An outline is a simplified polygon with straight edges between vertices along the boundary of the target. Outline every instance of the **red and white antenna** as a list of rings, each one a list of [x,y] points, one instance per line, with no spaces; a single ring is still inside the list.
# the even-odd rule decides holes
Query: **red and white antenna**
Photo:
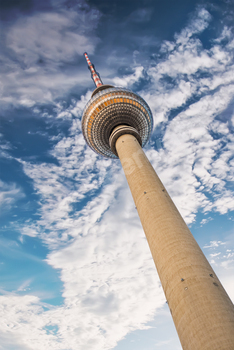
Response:
[[[103,84],[99,75],[96,71],[94,66],[89,59],[89,58],[86,52],[85,51],[84,55],[88,64],[88,67],[91,72],[91,76],[96,86],[97,87],[102,86],[100,85],[104,85]]]

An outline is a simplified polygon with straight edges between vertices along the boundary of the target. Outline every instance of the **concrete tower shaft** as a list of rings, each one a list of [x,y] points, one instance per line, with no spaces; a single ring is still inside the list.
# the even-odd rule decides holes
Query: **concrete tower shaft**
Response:
[[[202,252],[159,178],[144,153],[136,137],[127,133],[118,138],[116,142],[116,149],[121,162],[150,248],[159,276],[182,346],[183,350],[234,350],[234,310],[233,305],[215,273]]]
[[[184,350],[234,350],[234,308],[232,303],[217,277],[195,240],[156,173],[144,153],[142,149],[149,138],[153,123],[151,111],[145,101],[139,96],[128,90],[103,85],[96,88],[84,111],[82,119],[82,128],[85,140],[94,151],[107,157],[120,159],[154,260],[162,285],[180,340]]]

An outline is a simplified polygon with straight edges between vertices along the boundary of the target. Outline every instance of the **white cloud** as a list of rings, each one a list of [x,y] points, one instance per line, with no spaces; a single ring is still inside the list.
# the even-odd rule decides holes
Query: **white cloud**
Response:
[[[214,220],[213,219],[212,217],[210,217],[202,219],[200,225],[201,223],[201,227],[202,226],[210,221]]]
[[[76,9],[64,10],[60,10],[52,12],[36,12],[36,14],[20,17],[17,21],[13,22],[3,30],[4,41],[1,59],[4,63],[1,75],[0,96],[2,103],[2,108],[7,108],[13,105],[20,105],[26,107],[32,107],[37,103],[41,104],[46,103],[54,103],[55,99],[67,93],[69,89],[81,83],[84,87],[87,75],[82,71],[78,69],[73,71],[72,65],[68,66],[66,71],[62,69],[63,65],[74,62],[87,50],[92,54],[99,40],[94,32],[100,18],[100,12],[86,5],[81,3]]]
[[[171,110],[182,106],[192,97],[196,99],[206,93],[210,94],[212,90],[226,85],[226,87],[234,82],[233,75],[233,48],[229,46],[233,40],[230,35],[229,40],[225,45],[215,43],[210,49],[204,49],[201,42],[196,36],[196,34],[203,31],[208,25],[208,23],[211,18],[207,10],[201,9],[190,25],[175,36],[175,40],[171,42],[165,41],[162,45],[161,49],[163,57],[153,66],[146,71],[152,83],[142,95],[144,96],[149,103],[155,117],[155,125],[161,122],[166,121]]]
[[[117,77],[113,79],[113,85],[127,88],[128,87],[130,88],[133,84],[141,78],[143,77],[143,67],[141,66],[136,66],[135,68],[134,66],[134,71],[132,74],[124,76],[121,78]]]
[[[205,8],[202,7],[197,9],[197,11],[194,15],[194,16],[190,22],[181,32],[181,33],[175,35],[175,39],[180,43],[184,45],[188,44],[187,43],[194,34],[197,34],[203,32],[208,26],[211,19],[211,15],[210,14]]]
[[[21,291],[21,292],[26,291],[30,289],[29,287],[32,281],[32,279],[28,279],[26,280],[22,283],[21,284],[18,288],[17,290],[18,292]]]
[[[10,210],[13,205],[17,201],[25,196],[21,188],[20,188],[14,183],[7,183],[0,180],[0,204],[1,212],[3,213],[8,210]]]
[[[92,23],[92,29],[97,23],[100,15],[97,11],[91,10],[87,13],[68,11],[61,11],[57,13],[53,12],[49,13],[38,13],[32,16],[19,19],[10,29],[7,34],[7,39],[8,47],[16,54],[18,59],[26,65],[26,72],[35,74],[36,68],[32,66],[39,60],[51,61],[61,63],[73,60],[76,55],[82,55],[85,50],[87,50],[92,53],[94,48],[95,40],[97,44],[97,38],[91,39],[90,34],[85,22],[88,18]],[[24,40],[26,36],[28,40]]]
[[[162,306],[165,302],[148,246],[141,228],[131,196],[123,175],[118,174],[114,178],[114,184],[110,184],[104,188],[103,192],[81,211],[82,217],[80,221],[72,220],[72,227],[77,229],[75,240],[64,248],[53,252],[47,258],[48,263],[61,271],[61,279],[64,284],[63,296],[65,305],[47,311],[42,309],[38,299],[18,298],[17,303],[12,295],[2,301],[5,306],[6,313],[10,310],[7,320],[4,313],[5,325],[0,328],[5,332],[10,331],[14,328],[14,333],[19,344],[25,341],[28,332],[27,341],[29,348],[53,349],[82,348],[87,346],[91,349],[99,349],[106,350],[114,347],[119,339],[123,338],[127,333],[136,329],[146,329],[145,324],[152,319],[156,308]],[[51,325],[57,328],[56,334],[52,334],[45,331]],[[48,244],[53,240],[59,239],[51,233],[49,238],[43,237]],[[14,320],[9,327],[8,318]],[[20,303],[20,310],[15,306]],[[34,331],[29,331],[32,326]],[[20,289],[26,286],[27,282]],[[107,211],[106,206],[110,207]]]
[[[202,248],[215,248],[221,246],[219,245],[224,245],[227,243],[220,241],[210,241],[210,245],[208,247],[207,245]]]
[[[19,296],[12,294],[8,294],[0,296],[1,304],[0,308],[2,317],[0,323],[1,333],[5,342],[5,349],[11,349],[11,344],[14,343],[17,348],[24,349],[39,349],[40,347],[37,340],[39,337],[41,344],[41,349],[52,348],[49,346],[55,342],[58,346],[57,349],[65,349],[60,347],[59,340],[56,340],[54,335],[50,334],[47,334],[46,329],[42,329],[49,323],[43,315],[44,310],[44,306],[48,307],[48,305],[42,305],[37,297],[28,295],[23,296]],[[11,335],[13,330],[13,336]]]
[[[0,133],[0,158],[6,158],[10,159],[11,157],[9,153],[9,151],[11,148],[11,146],[9,142],[5,140],[4,141],[4,137],[2,133]]]

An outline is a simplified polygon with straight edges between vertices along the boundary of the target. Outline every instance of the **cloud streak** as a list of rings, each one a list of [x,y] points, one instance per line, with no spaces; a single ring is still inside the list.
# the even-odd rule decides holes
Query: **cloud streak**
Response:
[[[21,199],[25,196],[21,188],[20,188],[14,183],[6,183],[0,180],[0,206],[2,215],[5,211],[9,211],[15,202],[16,202]]]
[[[38,12],[32,15],[21,17],[3,29],[3,37],[2,41],[3,49],[0,57],[4,64],[1,69],[1,75],[0,96],[3,108],[8,108],[13,105],[16,106],[31,107],[37,104],[54,103],[56,98],[60,97],[81,82],[84,87],[86,75],[76,69],[75,76],[74,75],[73,67],[78,61],[80,57],[86,49],[92,54],[99,40],[94,32],[100,18],[100,12],[90,7],[84,2],[80,2],[80,6],[75,9],[59,9],[53,12]],[[65,64],[67,67],[67,72],[62,71]]]

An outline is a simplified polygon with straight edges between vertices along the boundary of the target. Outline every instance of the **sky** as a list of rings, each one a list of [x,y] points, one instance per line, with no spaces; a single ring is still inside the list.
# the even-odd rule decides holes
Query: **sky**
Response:
[[[150,140],[144,150],[199,244],[230,296],[234,300],[234,59],[234,0],[205,1],[195,0],[98,0],[2,0],[0,6],[0,119],[0,218],[1,224],[0,247],[0,350],[19,350],[182,350],[134,203],[119,161],[101,157],[88,148],[82,136],[81,123],[82,112],[95,87],[83,55],[86,50],[104,83],[131,89],[145,99],[153,113],[154,127]]]

